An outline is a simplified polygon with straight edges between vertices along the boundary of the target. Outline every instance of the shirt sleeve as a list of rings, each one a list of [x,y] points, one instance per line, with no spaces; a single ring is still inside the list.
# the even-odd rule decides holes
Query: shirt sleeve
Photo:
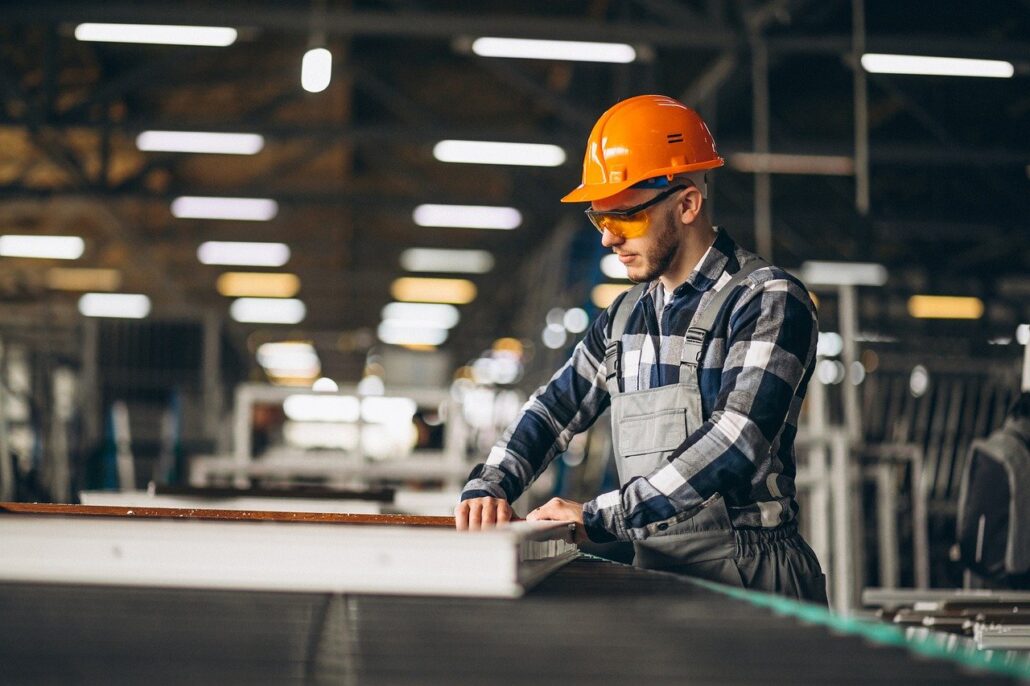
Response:
[[[783,428],[800,384],[809,376],[814,359],[818,333],[815,309],[806,290],[796,280],[775,276],[756,285],[740,286],[744,290],[730,313],[720,390],[712,415],[669,456],[669,462],[645,477],[637,477],[621,487],[584,504],[584,523],[588,536],[596,542],[643,539],[654,533],[659,525],[677,522],[692,517],[709,497],[747,485],[760,462],[770,459],[771,445]]]
[[[605,310],[595,320],[583,340],[577,344],[569,360],[554,375],[547,384],[538,389],[523,406],[519,414],[491,450],[485,463],[474,468],[461,494],[461,500],[486,496],[501,498],[514,502],[539,474],[543,472],[554,457],[565,450],[573,436],[589,427],[611,402],[605,383],[606,371],[604,362],[610,309]]]

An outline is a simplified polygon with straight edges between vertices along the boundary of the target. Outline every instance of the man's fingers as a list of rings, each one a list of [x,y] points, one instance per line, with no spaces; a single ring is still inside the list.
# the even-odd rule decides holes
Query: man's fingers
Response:
[[[482,503],[477,500],[470,501],[469,524],[469,530],[479,530],[481,527],[481,523]]]
[[[482,509],[481,522],[482,529],[489,528],[494,526],[497,520],[496,511],[498,509],[498,505],[493,502],[487,502]]]
[[[469,506],[468,501],[463,501],[455,507],[455,525],[457,530],[467,530],[469,525]]]
[[[458,530],[479,530],[493,527],[500,523],[510,522],[516,518],[509,503],[504,499],[488,497],[468,499],[458,504],[455,509],[455,525]]]

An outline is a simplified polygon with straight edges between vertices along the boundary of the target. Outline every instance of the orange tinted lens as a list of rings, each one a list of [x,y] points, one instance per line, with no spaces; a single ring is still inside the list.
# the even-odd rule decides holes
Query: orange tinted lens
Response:
[[[646,234],[650,219],[645,211],[628,218],[609,215],[592,216],[592,221],[601,233],[606,230],[612,234],[627,239],[640,237]]]

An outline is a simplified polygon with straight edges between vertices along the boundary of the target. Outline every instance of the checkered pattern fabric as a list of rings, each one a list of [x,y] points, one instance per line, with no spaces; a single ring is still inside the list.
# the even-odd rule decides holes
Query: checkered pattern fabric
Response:
[[[804,285],[785,271],[773,266],[756,269],[727,299],[718,315],[698,369],[704,423],[669,456],[667,465],[584,504],[584,520],[589,537],[596,542],[644,539],[660,526],[692,517],[715,493],[723,496],[735,527],[769,528],[794,520],[797,515],[794,444],[801,405],[814,367],[818,332],[815,308]],[[587,429],[611,404],[606,384],[605,353],[616,303],[598,316],[565,365],[532,396],[482,464],[474,469],[461,497],[494,496],[514,502],[527,486],[565,449],[574,435]],[[713,245],[684,284],[677,287],[667,305],[661,281],[651,282],[631,311],[622,340],[625,391],[643,390],[678,383],[683,337],[704,295],[719,290],[752,254],[737,246],[725,231],[719,229]]]

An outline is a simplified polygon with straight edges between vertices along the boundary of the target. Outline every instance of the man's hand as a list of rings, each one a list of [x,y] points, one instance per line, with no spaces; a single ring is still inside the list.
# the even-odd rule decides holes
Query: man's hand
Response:
[[[458,504],[455,509],[455,525],[457,530],[478,530],[491,528],[500,523],[509,522],[515,518],[509,503],[504,499],[489,497],[480,497],[466,500]]]
[[[530,512],[527,516],[527,521],[553,521],[572,522],[576,523],[575,537],[577,543],[586,541],[587,537],[583,521],[583,508],[582,504],[560,498],[554,497],[542,506]]]

